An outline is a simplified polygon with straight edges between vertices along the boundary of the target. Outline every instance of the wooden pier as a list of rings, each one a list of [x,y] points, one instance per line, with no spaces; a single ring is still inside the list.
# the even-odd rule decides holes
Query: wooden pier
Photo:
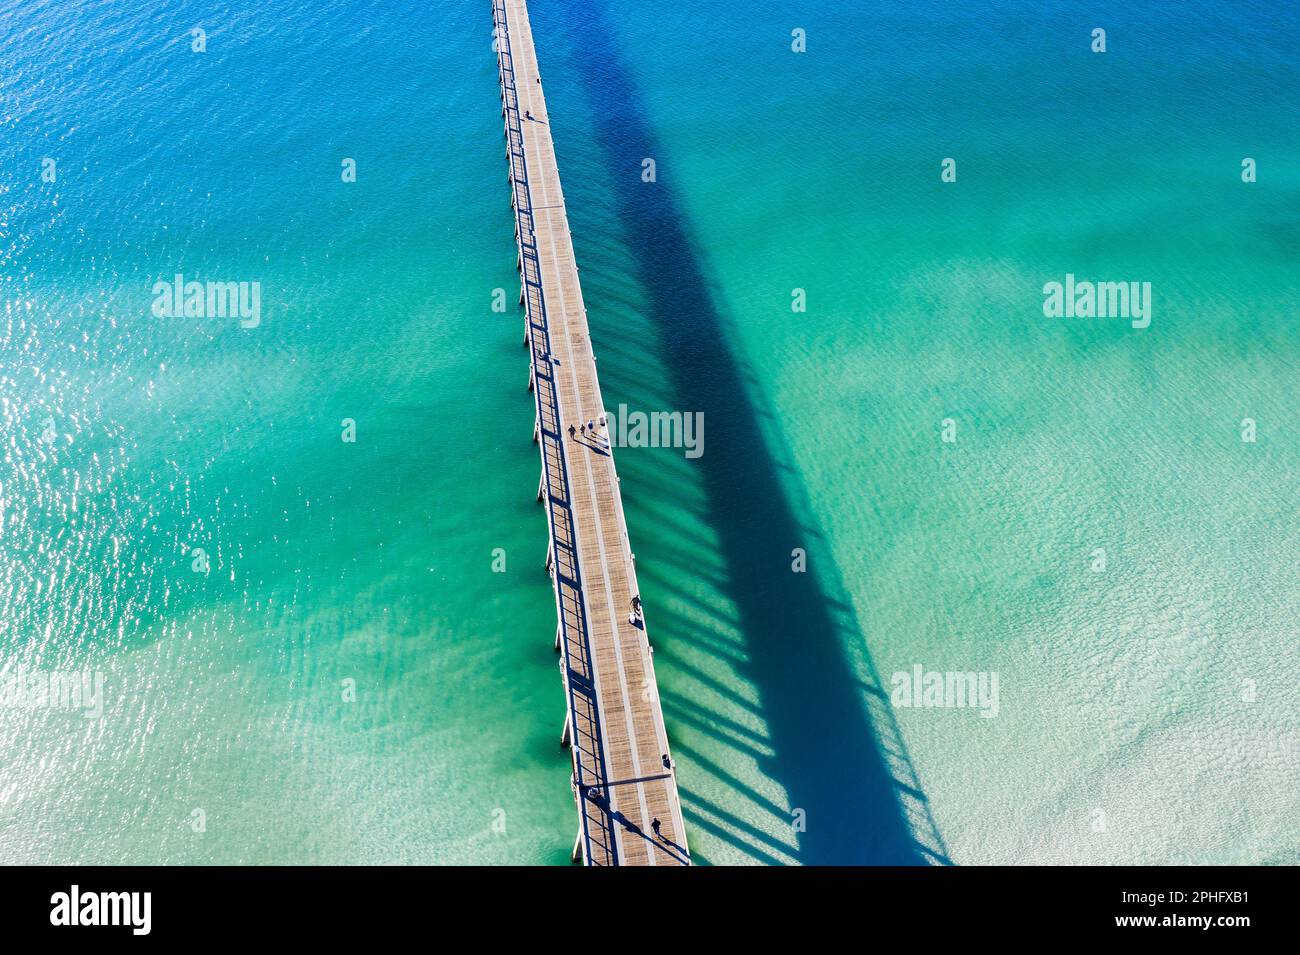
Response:
[[[632,608],[632,598],[639,595],[613,454],[602,419],[604,410],[531,29],[525,0],[493,0],[494,34],[498,60],[525,323],[525,342],[530,356],[528,384],[537,405],[533,437],[540,447],[542,473],[537,497],[546,507],[550,542],[545,563],[554,585],[559,623],[556,638],[567,701],[562,741],[570,747],[579,824],[573,859],[589,865],[689,865],[689,855],[645,622]],[[587,422],[596,422],[595,434],[569,436]]]

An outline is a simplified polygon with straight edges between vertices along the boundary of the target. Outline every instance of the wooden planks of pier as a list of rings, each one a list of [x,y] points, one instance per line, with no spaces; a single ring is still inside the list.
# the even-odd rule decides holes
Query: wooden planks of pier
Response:
[[[546,509],[549,533],[546,565],[554,584],[559,622],[556,641],[568,704],[563,736],[573,755],[573,787],[580,823],[573,857],[589,865],[689,865],[684,827],[644,619],[631,620],[632,598],[638,591],[613,454],[601,427],[597,437],[571,438],[567,429],[600,420],[604,410],[534,44],[525,0],[493,0],[494,37],[497,50],[513,210],[515,214],[530,386],[536,405],[534,436],[541,450],[542,474],[538,495]]]

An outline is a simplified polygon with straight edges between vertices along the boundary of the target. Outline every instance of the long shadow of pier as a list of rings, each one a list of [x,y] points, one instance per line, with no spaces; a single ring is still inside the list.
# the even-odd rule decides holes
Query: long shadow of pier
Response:
[[[809,525],[810,512],[776,422],[729,344],[723,310],[710,293],[704,265],[689,236],[686,215],[668,174],[652,185],[640,182],[642,157],[655,157],[662,171],[668,165],[619,51],[605,3],[585,2],[580,39],[581,58],[599,68],[578,70],[589,88],[601,152],[611,171],[618,216],[636,245],[631,253],[668,374],[675,409],[704,412],[709,434],[706,453],[691,464],[704,491],[709,525],[719,536],[719,584],[738,610],[744,653],[735,667],[756,689],[772,755],[761,753],[760,766],[786,789],[790,806],[806,812],[806,829],[797,835],[797,859],[807,864],[947,862],[946,852],[874,669],[865,684],[846,651],[846,641],[855,641],[865,655],[865,642],[819,531]],[[694,810],[690,778],[681,780],[688,819],[725,839],[725,831]],[[791,572],[792,548],[805,547],[811,555],[806,573]],[[651,637],[668,629],[650,607]],[[728,806],[704,806],[711,819],[728,818]],[[666,710],[674,713],[672,693],[665,691]],[[754,845],[756,859],[773,858]],[[746,826],[731,815],[732,829]],[[679,720],[689,706],[675,707]]]

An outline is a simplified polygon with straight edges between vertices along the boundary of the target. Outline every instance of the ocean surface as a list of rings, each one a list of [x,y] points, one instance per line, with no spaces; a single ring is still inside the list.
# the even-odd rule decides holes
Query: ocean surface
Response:
[[[622,487],[693,853],[700,863],[1300,863],[1300,516],[1300,325],[1300,8],[1265,2],[811,2],[795,5],[535,0],[530,5],[607,407],[704,412],[704,455],[657,447],[619,450]],[[484,2],[109,3],[0,0],[0,680],[82,673],[102,679],[102,715],[13,696],[0,709],[0,861],[11,863],[567,863],[576,821],[560,735],[563,713],[526,376],[490,14]],[[1152,283],[1151,321],[1044,317],[1044,283],[1086,280]],[[997,676],[998,709],[891,706],[895,677],[916,668]],[[260,320],[155,315],[155,283],[260,282]]]

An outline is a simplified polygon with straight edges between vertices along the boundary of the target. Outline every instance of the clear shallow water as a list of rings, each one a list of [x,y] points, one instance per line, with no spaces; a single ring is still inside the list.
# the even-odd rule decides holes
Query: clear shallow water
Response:
[[[487,16],[482,11],[410,9],[367,25],[353,6],[312,4],[281,18],[255,8],[85,9],[71,30],[63,6],[7,12],[6,157],[5,472],[4,641],[9,666],[104,670],[109,704],[103,724],[32,709],[5,715],[0,854],[14,861],[564,861],[572,812],[558,736],[562,709],[549,641],[553,603],[541,573],[517,320],[490,313],[491,289],[514,281]],[[232,320],[155,319],[150,313],[153,281],[173,275],[263,283],[262,325],[244,331]],[[61,161],[55,186],[23,174],[48,154]],[[207,25],[208,53],[190,53],[188,29]],[[210,554],[210,574],[192,574],[190,547]],[[507,574],[491,574],[492,548],[508,552]],[[357,183],[341,183],[342,158],[358,160]],[[36,440],[50,417],[60,436],[51,448]],[[342,419],[356,420],[357,443],[342,443]],[[205,810],[207,832],[192,832],[193,809]],[[343,702],[344,680],[355,680],[356,702]],[[88,32],[104,41],[94,50],[75,38]]]
[[[624,449],[619,465],[695,857],[714,863],[914,859],[906,822],[921,804],[893,782],[903,776],[925,793],[945,850],[957,862],[1295,861],[1299,738],[1296,668],[1296,294],[1296,19],[1269,7],[1118,5],[1088,21],[999,4],[957,17],[942,4],[813,5],[793,15],[655,3],[634,8],[538,1],[532,10],[608,405],[705,411],[706,455],[695,463],[668,449]],[[0,727],[0,856],[8,861],[565,862],[573,823],[551,628],[517,312],[491,313],[491,290],[515,284],[487,6],[439,4],[376,12],[342,3],[284,8],[6,5],[0,142],[3,304],[0,589],[3,666],[104,672],[106,717],[7,709]],[[899,710],[897,739],[871,694],[881,674],[912,667],[999,672],[1002,711]],[[1154,283],[1153,327],[1044,320],[1040,288],[1065,273]],[[152,282],[175,274],[263,283],[263,325],[151,317]],[[1091,26],[1108,26],[1111,53],[1087,53]],[[1239,182],[1241,156],[1259,159],[1261,182]],[[958,158],[958,184],[938,183],[942,157]],[[792,27],[808,30],[809,53],[788,52]],[[193,25],[208,29],[208,53],[188,51]],[[196,545],[213,557],[207,576],[189,570]],[[809,551],[809,574],[790,574],[793,547]],[[956,445],[937,440],[943,417],[959,421]],[[1256,445],[1237,438],[1244,416],[1260,422]],[[44,156],[58,158],[58,183],[39,181]],[[341,158],[357,158],[358,182],[340,183]],[[808,313],[790,313],[793,287],[808,289]],[[643,157],[657,158],[659,183],[640,182]],[[1107,573],[1088,570],[1096,546],[1108,549]],[[339,441],[342,418],[357,420],[357,443]]]

